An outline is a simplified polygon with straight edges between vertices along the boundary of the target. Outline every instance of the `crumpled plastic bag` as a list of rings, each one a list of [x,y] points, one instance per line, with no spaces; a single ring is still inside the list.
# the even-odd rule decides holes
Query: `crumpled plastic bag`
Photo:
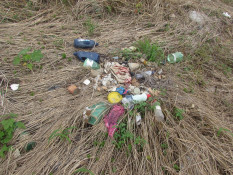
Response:
[[[112,137],[113,137],[114,134],[117,129],[117,127],[116,129],[118,119],[124,114],[124,107],[122,105],[118,104],[117,104],[113,106],[109,113],[110,114],[108,114],[104,117],[104,121],[106,128],[107,126],[109,136]]]
[[[130,83],[132,78],[131,77],[130,73],[129,68],[123,66],[116,62],[114,62],[113,64],[112,62],[111,71],[112,73],[116,78],[119,84],[120,83],[126,83],[124,84]]]

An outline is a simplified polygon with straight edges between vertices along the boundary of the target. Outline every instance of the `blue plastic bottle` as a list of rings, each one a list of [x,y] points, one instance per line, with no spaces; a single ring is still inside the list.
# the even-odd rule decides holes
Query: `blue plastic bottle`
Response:
[[[78,51],[79,52],[74,52],[74,56],[76,56],[79,60],[83,62],[88,58],[91,60],[95,61],[95,62],[99,63],[100,58],[99,54],[94,52],[90,52]]]
[[[93,48],[94,46],[98,46],[98,42],[97,44],[94,40],[83,39],[79,38],[78,39],[74,39],[74,47],[79,48]]]

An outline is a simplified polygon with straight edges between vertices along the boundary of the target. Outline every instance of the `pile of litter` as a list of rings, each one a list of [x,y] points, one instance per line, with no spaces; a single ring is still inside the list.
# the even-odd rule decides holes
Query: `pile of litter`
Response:
[[[125,113],[125,109],[129,111],[133,109],[135,104],[137,104],[148,101],[148,99],[152,98],[154,108],[155,116],[159,121],[164,121],[164,115],[161,108],[160,103],[158,103],[156,98],[159,94],[159,88],[162,88],[161,84],[159,85],[160,80],[165,79],[165,76],[162,69],[156,70],[153,66],[149,68],[147,61],[143,58],[138,62],[130,62],[126,61],[124,62],[120,61],[119,57],[112,58],[119,61],[111,62],[107,61],[103,63],[100,63],[100,55],[95,52],[78,51],[73,54],[81,61],[84,62],[83,66],[90,69],[93,77],[85,80],[83,83],[88,87],[92,81],[94,91],[108,91],[108,101],[110,104],[100,102],[87,107],[83,113],[83,118],[85,122],[91,125],[96,125],[104,118],[105,125],[108,130],[109,136],[113,137],[117,127],[118,119]],[[100,45],[93,40],[79,38],[74,40],[74,47],[79,48],[86,49],[95,47]],[[183,60],[183,54],[179,52],[168,55],[167,60],[170,63],[176,63]],[[73,84],[68,87],[69,92],[74,95],[78,94],[82,90],[74,84]],[[121,49],[134,52],[138,49],[132,45],[131,47]],[[138,112],[136,121],[138,125],[141,123],[141,114]],[[141,69],[147,69],[144,71]]]

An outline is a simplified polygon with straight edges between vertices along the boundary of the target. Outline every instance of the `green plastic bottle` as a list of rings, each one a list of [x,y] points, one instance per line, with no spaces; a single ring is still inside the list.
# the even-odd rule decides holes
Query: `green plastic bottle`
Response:
[[[168,55],[167,60],[169,63],[175,63],[179,62],[183,60],[183,56],[185,56],[180,52],[175,52],[177,53],[170,54]]]

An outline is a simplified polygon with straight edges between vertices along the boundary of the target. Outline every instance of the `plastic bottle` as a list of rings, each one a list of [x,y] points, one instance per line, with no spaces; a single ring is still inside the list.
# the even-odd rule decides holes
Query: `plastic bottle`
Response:
[[[167,60],[169,63],[175,63],[179,62],[183,60],[183,54],[180,52],[175,52],[177,53],[170,54],[168,55]]]
[[[145,101],[150,97],[152,96],[149,94],[147,94],[143,93],[145,94],[136,95],[132,96],[132,98],[134,102],[135,103],[139,103]]]
[[[79,51],[78,52],[74,52],[74,56],[75,56],[80,60],[83,62],[88,58],[91,60],[95,61],[95,62],[99,63],[99,61],[100,57],[98,53],[93,52],[89,52]]]
[[[141,80],[145,78],[146,77],[150,76],[154,74],[154,71],[147,71],[143,72],[139,74],[135,74],[135,78],[138,80]]]
[[[164,121],[164,117],[165,118],[160,105],[161,104],[157,103],[155,105],[156,109],[155,107],[155,116],[158,121]]]
[[[97,44],[94,40],[83,39],[79,38],[78,39],[74,39],[74,47],[79,48],[93,48],[94,46],[98,46],[98,42]]]
[[[123,106],[124,104],[125,109],[130,109],[130,110],[134,108],[134,105],[132,95],[126,95],[122,100]]]

